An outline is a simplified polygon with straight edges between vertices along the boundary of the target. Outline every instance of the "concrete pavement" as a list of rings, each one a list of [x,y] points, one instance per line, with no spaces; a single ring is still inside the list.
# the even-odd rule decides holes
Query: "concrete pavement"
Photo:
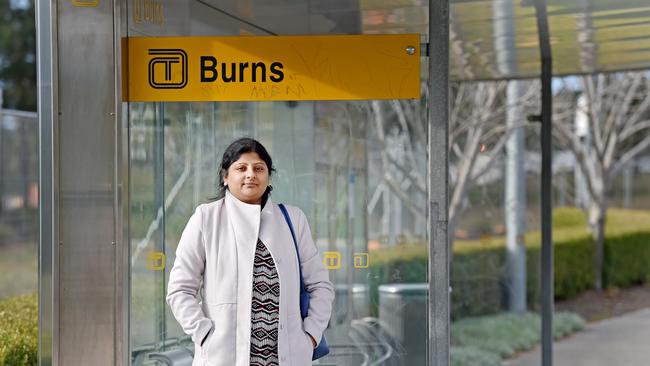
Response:
[[[564,339],[554,342],[554,366],[643,366],[650,365],[650,308],[641,310],[626,314],[622,316],[588,324],[584,330]],[[503,362],[504,366],[541,366],[540,346],[532,351]]]

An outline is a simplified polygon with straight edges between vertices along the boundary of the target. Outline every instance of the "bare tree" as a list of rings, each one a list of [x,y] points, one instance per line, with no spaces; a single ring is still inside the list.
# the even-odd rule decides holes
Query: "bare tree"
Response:
[[[575,92],[567,90],[558,94],[554,119],[554,136],[559,144],[573,152],[578,166],[584,176],[590,199],[587,209],[590,229],[595,242],[595,286],[597,291],[601,291],[603,286],[604,240],[608,201],[607,194],[613,180],[639,154],[650,146],[650,81],[644,72],[629,72],[618,74],[599,74],[595,76],[586,76],[582,78],[582,98],[575,98]],[[581,134],[579,126],[574,126],[574,113],[585,119],[588,134]]]
[[[449,212],[449,231],[453,232],[466,204],[467,191],[480,179],[493,169],[497,158],[501,155],[509,133],[515,127],[526,125],[525,121],[518,125],[508,127],[505,123],[505,111],[509,108],[505,96],[506,82],[477,82],[473,83],[456,83],[451,86],[450,93],[451,108],[449,118],[449,133],[451,188]],[[370,115],[376,127],[383,169],[383,182],[393,193],[397,195],[409,210],[420,217],[426,217],[426,151],[421,150],[427,146],[426,84],[422,86],[422,100],[396,100],[388,102],[376,101],[370,102]],[[405,159],[399,161],[394,158],[387,134],[396,124],[404,136]],[[516,103],[526,105],[532,102],[538,88],[532,83],[522,98]]]

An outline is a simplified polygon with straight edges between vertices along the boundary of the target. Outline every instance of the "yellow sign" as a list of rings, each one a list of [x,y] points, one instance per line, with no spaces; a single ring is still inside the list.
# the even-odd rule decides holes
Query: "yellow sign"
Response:
[[[323,262],[325,266],[328,270],[336,269],[340,269],[341,263],[340,264],[341,256],[339,252],[324,252],[323,255]]]
[[[148,269],[152,271],[157,271],[164,270],[165,266],[165,254],[161,252],[150,252],[148,256],[148,260],[147,265]]]
[[[253,101],[276,100],[352,100],[375,99],[419,99],[420,87],[420,54],[419,34],[404,35],[301,36],[172,37],[142,37],[128,38],[127,88],[124,92],[126,101],[139,102],[168,101]]]
[[[72,5],[78,7],[97,7],[99,4],[99,0],[72,0]]]
[[[368,253],[354,253],[353,256],[353,264],[354,268],[367,268],[369,267],[369,263],[368,259],[369,257]]]

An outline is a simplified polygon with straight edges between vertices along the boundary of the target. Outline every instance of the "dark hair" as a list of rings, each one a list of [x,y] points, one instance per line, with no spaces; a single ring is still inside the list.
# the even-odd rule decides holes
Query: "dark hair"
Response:
[[[270,176],[275,170],[272,163],[272,158],[264,146],[257,140],[250,138],[239,138],[231,143],[224,152],[220,166],[218,188],[216,199],[220,199],[224,197],[228,187],[223,184],[225,178],[227,174],[229,167],[240,158],[242,154],[253,152],[257,153],[267,166]],[[273,188],[269,185],[262,196],[262,207],[265,204]]]

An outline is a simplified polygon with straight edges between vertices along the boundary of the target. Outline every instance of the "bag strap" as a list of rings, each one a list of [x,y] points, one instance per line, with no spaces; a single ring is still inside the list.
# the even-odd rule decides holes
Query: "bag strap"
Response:
[[[302,272],[302,268],[299,251],[294,229],[291,219],[287,210],[284,204],[280,203],[278,205],[281,210],[284,217],[289,227],[293,240],[296,251],[298,262],[299,271],[300,277],[300,288],[302,292],[304,289],[304,285]]]

